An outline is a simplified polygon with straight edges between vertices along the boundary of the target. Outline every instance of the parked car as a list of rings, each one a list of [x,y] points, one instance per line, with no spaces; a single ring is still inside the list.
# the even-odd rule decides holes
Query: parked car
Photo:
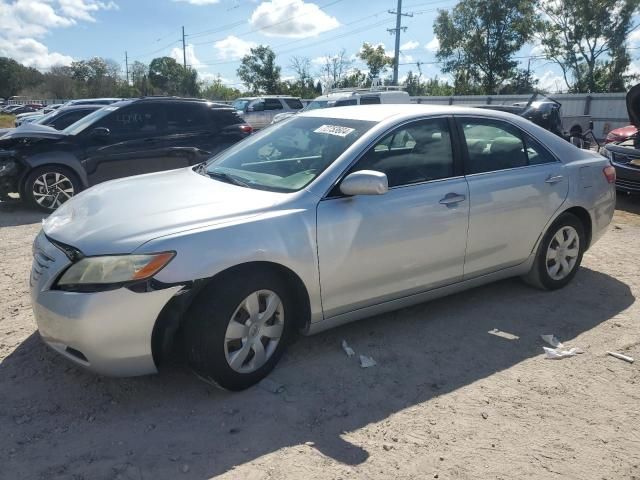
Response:
[[[596,138],[592,135],[593,123],[589,115],[563,115],[561,103],[549,97],[535,93],[527,102],[516,102],[511,105],[490,104],[486,105],[478,105],[474,107],[503,111],[521,116],[582,148],[590,149],[590,142]]]
[[[30,123],[35,121],[45,115],[57,109],[63,105],[61,104],[57,104],[48,106],[36,111],[23,113],[16,115],[15,122],[15,126],[17,127],[24,123]]]
[[[248,97],[240,98],[234,101],[232,106],[244,120],[256,129],[264,128],[270,124],[276,114],[283,113],[294,113],[302,109],[303,105],[300,98],[289,96],[276,95],[272,96]]]
[[[636,134],[631,135],[619,141],[615,141],[608,143],[601,149],[601,153],[611,160],[617,175],[616,186],[619,191],[629,194],[636,194],[640,193],[640,140],[637,134],[637,130],[640,126],[640,84],[633,86],[627,93],[626,98],[627,109],[630,122],[636,129]]]
[[[126,99],[122,98],[108,98],[105,97],[101,98],[90,98],[71,100],[65,103],[64,106],[79,105],[109,105]]]
[[[499,112],[457,107],[425,105],[386,105],[322,109],[306,112],[257,133],[199,166],[112,181],[89,189],[63,205],[46,219],[34,245],[34,260],[30,283],[33,307],[40,334],[48,345],[80,366],[108,375],[138,375],[156,372],[173,340],[181,339],[190,365],[199,376],[230,390],[244,389],[265,377],[276,364],[296,330],[308,334],[506,277],[525,276],[532,285],[551,290],[565,286],[576,274],[584,252],[606,231],[615,209],[614,170],[608,160],[595,152],[581,150],[523,118]]]
[[[62,108],[58,110],[55,110],[45,115],[40,115],[33,119],[27,118],[23,119],[23,123],[31,123],[53,127],[57,130],[63,130],[72,124],[89,114],[103,107],[103,105],[74,105]],[[0,129],[0,139],[5,134],[15,130],[13,129]]]
[[[61,131],[45,125],[27,124],[4,135],[0,140],[0,199],[16,192],[30,204],[46,211],[51,211],[83,189],[101,182],[126,176],[177,168],[199,163],[250,134],[252,130],[229,106],[200,101],[166,97],[152,97],[113,103],[93,112]]]
[[[619,128],[609,131],[604,141],[605,145],[609,143],[622,142],[626,140],[630,139],[636,135],[639,129],[634,125],[629,125],[624,127]]]
[[[42,105],[36,104],[28,104],[26,105],[20,105],[8,112],[6,113],[12,113],[10,114],[16,115],[26,113],[32,113],[37,111],[42,108]]]
[[[24,107],[21,105],[12,104],[7,106],[2,109],[2,113],[9,114],[13,114],[13,112]]]
[[[389,104],[406,104],[410,103],[410,97],[407,92],[398,87],[378,87],[350,89],[335,89],[326,94],[319,96],[309,103],[302,111],[308,111],[318,109],[343,106],[362,105]],[[275,115],[272,123],[276,123],[290,117],[299,112],[286,112]]]

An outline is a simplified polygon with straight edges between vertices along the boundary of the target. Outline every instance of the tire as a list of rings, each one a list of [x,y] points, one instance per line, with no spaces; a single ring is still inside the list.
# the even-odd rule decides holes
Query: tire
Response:
[[[51,213],[63,203],[81,191],[82,186],[78,177],[73,171],[66,167],[59,165],[46,165],[32,170],[27,176],[24,183],[23,190],[26,202],[32,206],[46,212]]]
[[[203,380],[228,390],[237,391],[250,387],[268,375],[280,359],[293,334],[296,314],[295,303],[292,293],[280,276],[271,272],[254,270],[243,274],[238,273],[211,283],[198,296],[189,310],[183,333],[184,349],[190,368]],[[258,312],[264,313],[272,294],[276,295],[280,303],[272,316],[263,319],[264,324],[249,314],[246,301],[257,294]],[[275,334],[281,326],[281,334],[277,342],[264,333]],[[257,342],[261,343],[266,361],[261,363],[258,352],[260,348]]]
[[[530,271],[524,278],[526,282],[538,288],[546,290],[554,290],[564,287],[571,281],[578,271],[586,246],[586,237],[583,224],[575,215],[568,213],[563,213],[550,227],[543,238],[539,246],[534,263]],[[559,237],[569,243],[574,233],[578,243],[572,242],[562,247],[559,241]],[[551,250],[555,250],[558,254],[553,258]]]

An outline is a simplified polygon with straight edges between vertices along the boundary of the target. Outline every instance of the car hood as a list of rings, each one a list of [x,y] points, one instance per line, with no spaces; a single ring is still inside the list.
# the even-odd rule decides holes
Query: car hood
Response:
[[[7,133],[8,133],[14,130],[14,128],[1,128],[0,131],[0,138]]]
[[[26,123],[5,133],[2,139],[27,138],[36,138],[59,139],[68,136],[68,134],[64,133],[49,126],[30,123]]]
[[[52,239],[79,249],[84,255],[97,255],[129,253],[152,239],[188,230],[241,220],[255,216],[267,210],[277,203],[285,201],[288,195],[242,187],[226,183],[198,174],[191,168],[175,170],[119,179],[94,186],[65,203],[43,222],[44,233]]]
[[[628,91],[626,97],[626,102],[629,119],[631,124],[640,129],[640,84],[637,84]]]

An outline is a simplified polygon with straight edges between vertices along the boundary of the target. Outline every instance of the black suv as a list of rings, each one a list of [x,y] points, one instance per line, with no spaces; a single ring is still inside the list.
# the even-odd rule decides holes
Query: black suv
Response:
[[[0,139],[0,200],[8,200],[10,193],[18,193],[23,200],[46,211],[51,211],[80,191],[97,183],[123,177],[195,165],[202,162],[251,134],[252,129],[228,106],[200,100],[169,97],[149,97],[118,102],[97,110],[61,131],[43,125],[29,124],[8,133]]]

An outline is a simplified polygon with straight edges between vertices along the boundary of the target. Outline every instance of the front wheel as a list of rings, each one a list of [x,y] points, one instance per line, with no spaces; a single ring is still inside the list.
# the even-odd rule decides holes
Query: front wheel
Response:
[[[540,289],[553,290],[561,288],[571,281],[579,268],[586,245],[584,227],[582,223],[574,214],[564,213],[554,222],[545,235],[539,246],[534,263],[531,270],[524,280]]]
[[[199,296],[190,310],[184,329],[185,350],[190,367],[203,379],[229,390],[242,390],[256,383],[270,373],[282,355],[294,328],[295,314],[295,304],[286,285],[279,276],[268,272],[255,272],[212,283]]]
[[[23,191],[27,202],[33,206],[47,212],[52,212],[79,192],[81,188],[80,182],[77,176],[70,170],[65,167],[57,165],[50,165],[36,168],[26,178]]]

